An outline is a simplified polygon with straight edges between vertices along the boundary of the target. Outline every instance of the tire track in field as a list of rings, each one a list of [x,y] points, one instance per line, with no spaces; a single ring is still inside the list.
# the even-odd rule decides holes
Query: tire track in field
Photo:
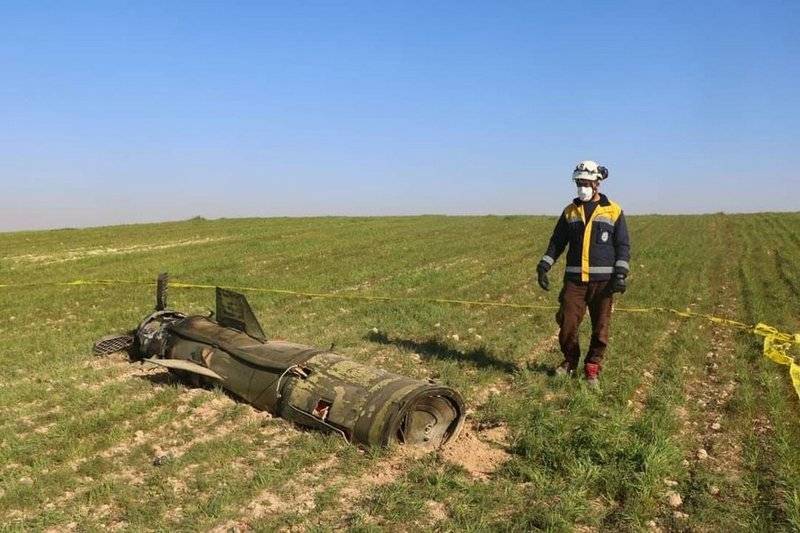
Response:
[[[671,528],[684,527],[687,522],[703,529],[713,525],[703,523],[707,506],[720,496],[721,490],[729,497],[732,487],[739,485],[745,472],[741,438],[736,429],[730,426],[728,415],[739,386],[737,349],[734,331],[714,324],[701,324],[699,328],[708,332],[704,337],[709,345],[699,348],[700,353],[706,352],[704,358],[697,358],[696,364],[702,365],[702,369],[695,368],[691,378],[683,385],[687,401],[677,414],[683,425],[682,437],[686,445],[686,455],[683,463],[687,474],[687,488],[692,487],[684,496],[683,506],[672,511]],[[715,254],[710,285],[716,287],[712,314],[724,316],[740,316],[740,309],[732,286],[735,281],[733,255],[730,250],[718,248]],[[718,219],[711,224],[718,240],[724,234],[730,234],[732,228],[723,228],[722,220]],[[709,473],[715,481],[708,483]],[[684,511],[699,515],[697,519]]]
[[[791,268],[794,264],[784,257],[779,248],[774,251],[774,253],[776,270],[780,279],[792,294],[794,301],[800,300],[800,284],[792,274]]]
[[[797,224],[800,224],[800,216],[794,215],[782,215],[778,216],[774,215],[769,217],[770,224],[775,230],[769,233],[774,237],[780,235],[781,235],[788,239],[793,246],[795,253],[800,253],[800,232],[797,225],[790,227],[786,220],[787,216],[791,216],[795,220]]]
[[[652,351],[656,356],[655,363],[648,368],[643,370],[641,374],[642,378],[627,401],[633,412],[633,421],[639,420],[644,414],[646,405],[651,393],[656,377],[663,366],[666,359],[663,352],[669,340],[676,334],[679,323],[675,320],[670,320],[666,325],[663,332],[659,335],[652,344]]]
[[[744,404],[747,416],[741,422],[748,424],[755,420],[757,431],[743,431],[741,435],[748,467],[746,480],[750,486],[758,486],[758,491],[750,495],[755,511],[750,519],[751,528],[760,528],[766,523],[791,528],[800,523],[800,512],[796,504],[800,499],[800,457],[797,452],[800,435],[795,418],[786,414],[796,412],[797,399],[782,370],[763,358],[758,351],[746,359],[741,378],[747,394]],[[739,228],[746,251],[739,268],[742,304],[750,321],[765,321],[781,327],[785,324],[797,324],[796,312],[789,302],[776,294],[780,289],[770,282],[775,274],[763,265],[764,250],[770,243],[777,249],[784,244],[775,234],[765,235],[754,223]]]
[[[790,229],[785,227],[785,221],[773,216],[763,217],[774,230],[767,232],[767,236],[763,238],[765,244],[769,243],[771,245],[765,252],[769,255],[774,257],[775,270],[783,284],[791,291],[794,301],[800,300],[800,284],[791,268],[800,257],[800,238]],[[794,247],[787,246],[787,238]],[[779,240],[778,236],[784,237]]]
[[[613,506],[601,506],[589,512],[587,523],[599,523],[601,529],[626,529],[635,524],[659,527],[653,518],[663,513],[660,502],[672,477],[680,472],[681,429],[678,418],[681,414],[682,389],[686,383],[688,369],[692,362],[684,347],[689,340],[689,332],[680,328],[693,326],[674,317],[642,315],[631,318],[623,335],[623,346],[633,351],[619,370],[620,386],[616,389],[623,408],[611,408],[601,415],[614,419],[619,415],[621,429],[614,429],[615,437],[628,443],[619,451],[626,455],[638,449],[646,450],[640,458],[631,457],[621,462],[620,467],[630,474],[607,491],[619,491]],[[644,280],[638,276],[631,286],[647,298],[657,297],[666,306],[681,308],[688,302],[678,300],[693,292],[694,284],[705,284],[704,271],[710,267],[705,261],[699,265],[694,251],[707,245],[707,237],[694,226],[688,227],[682,223],[672,227],[661,227],[662,231],[650,236],[647,242],[651,243],[635,261],[650,265]],[[667,265],[650,262],[647,257],[665,257],[664,251],[657,248],[674,248]],[[593,501],[601,503],[602,496]],[[692,271],[684,271],[690,264]]]
[[[685,387],[686,398],[689,402],[689,409],[679,411],[679,418],[684,424],[683,438],[689,445],[684,463],[687,470],[690,484],[697,484],[694,479],[703,479],[698,470],[709,470],[731,485],[740,484],[743,471],[742,447],[736,436],[728,432],[726,413],[739,385],[737,381],[729,377],[735,374],[737,360],[736,345],[728,331],[712,325],[707,349],[703,370],[698,371]],[[686,501],[689,507],[699,505],[698,496],[690,493]],[[702,487],[712,496],[716,496],[721,489],[716,485]]]

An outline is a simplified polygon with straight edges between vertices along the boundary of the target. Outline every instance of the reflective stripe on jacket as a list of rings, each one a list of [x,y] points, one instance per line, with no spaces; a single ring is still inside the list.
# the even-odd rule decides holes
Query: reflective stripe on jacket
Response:
[[[608,280],[614,272],[629,273],[630,243],[624,215],[620,206],[601,194],[600,199],[589,219],[585,221],[584,204],[576,199],[566,207],[556,225],[547,250],[542,260],[552,266],[568,245],[566,278],[575,281],[595,281]]]

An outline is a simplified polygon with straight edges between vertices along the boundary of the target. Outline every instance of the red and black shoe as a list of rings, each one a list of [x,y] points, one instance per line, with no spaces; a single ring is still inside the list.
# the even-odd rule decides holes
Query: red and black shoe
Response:
[[[595,363],[591,363],[587,362],[584,366],[584,371],[587,384],[588,385],[593,388],[599,388],[599,376],[601,368],[599,364]]]

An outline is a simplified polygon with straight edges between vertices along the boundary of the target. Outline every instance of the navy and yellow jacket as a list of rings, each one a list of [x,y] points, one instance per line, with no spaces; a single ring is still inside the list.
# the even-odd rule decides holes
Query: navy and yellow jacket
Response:
[[[590,217],[586,220],[583,201],[576,199],[565,208],[557,223],[542,261],[551,267],[569,244],[567,256],[566,279],[573,281],[600,281],[610,279],[614,272],[629,273],[630,245],[627,227],[621,207],[601,194],[600,199]]]

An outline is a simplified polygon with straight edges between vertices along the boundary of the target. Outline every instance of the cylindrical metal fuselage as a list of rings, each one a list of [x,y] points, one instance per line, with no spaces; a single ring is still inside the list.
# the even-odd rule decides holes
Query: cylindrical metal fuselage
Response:
[[[186,316],[170,311],[161,311],[149,316],[137,329],[138,350],[141,357],[187,361],[212,371],[218,378],[195,375],[199,380],[215,382],[253,406],[302,425],[338,432],[348,440],[359,444],[385,446],[395,442],[436,448],[457,436],[465,417],[463,401],[455,390],[435,383],[413,379],[357,363],[331,352],[284,341],[261,341],[235,329],[223,327],[206,317]]]

